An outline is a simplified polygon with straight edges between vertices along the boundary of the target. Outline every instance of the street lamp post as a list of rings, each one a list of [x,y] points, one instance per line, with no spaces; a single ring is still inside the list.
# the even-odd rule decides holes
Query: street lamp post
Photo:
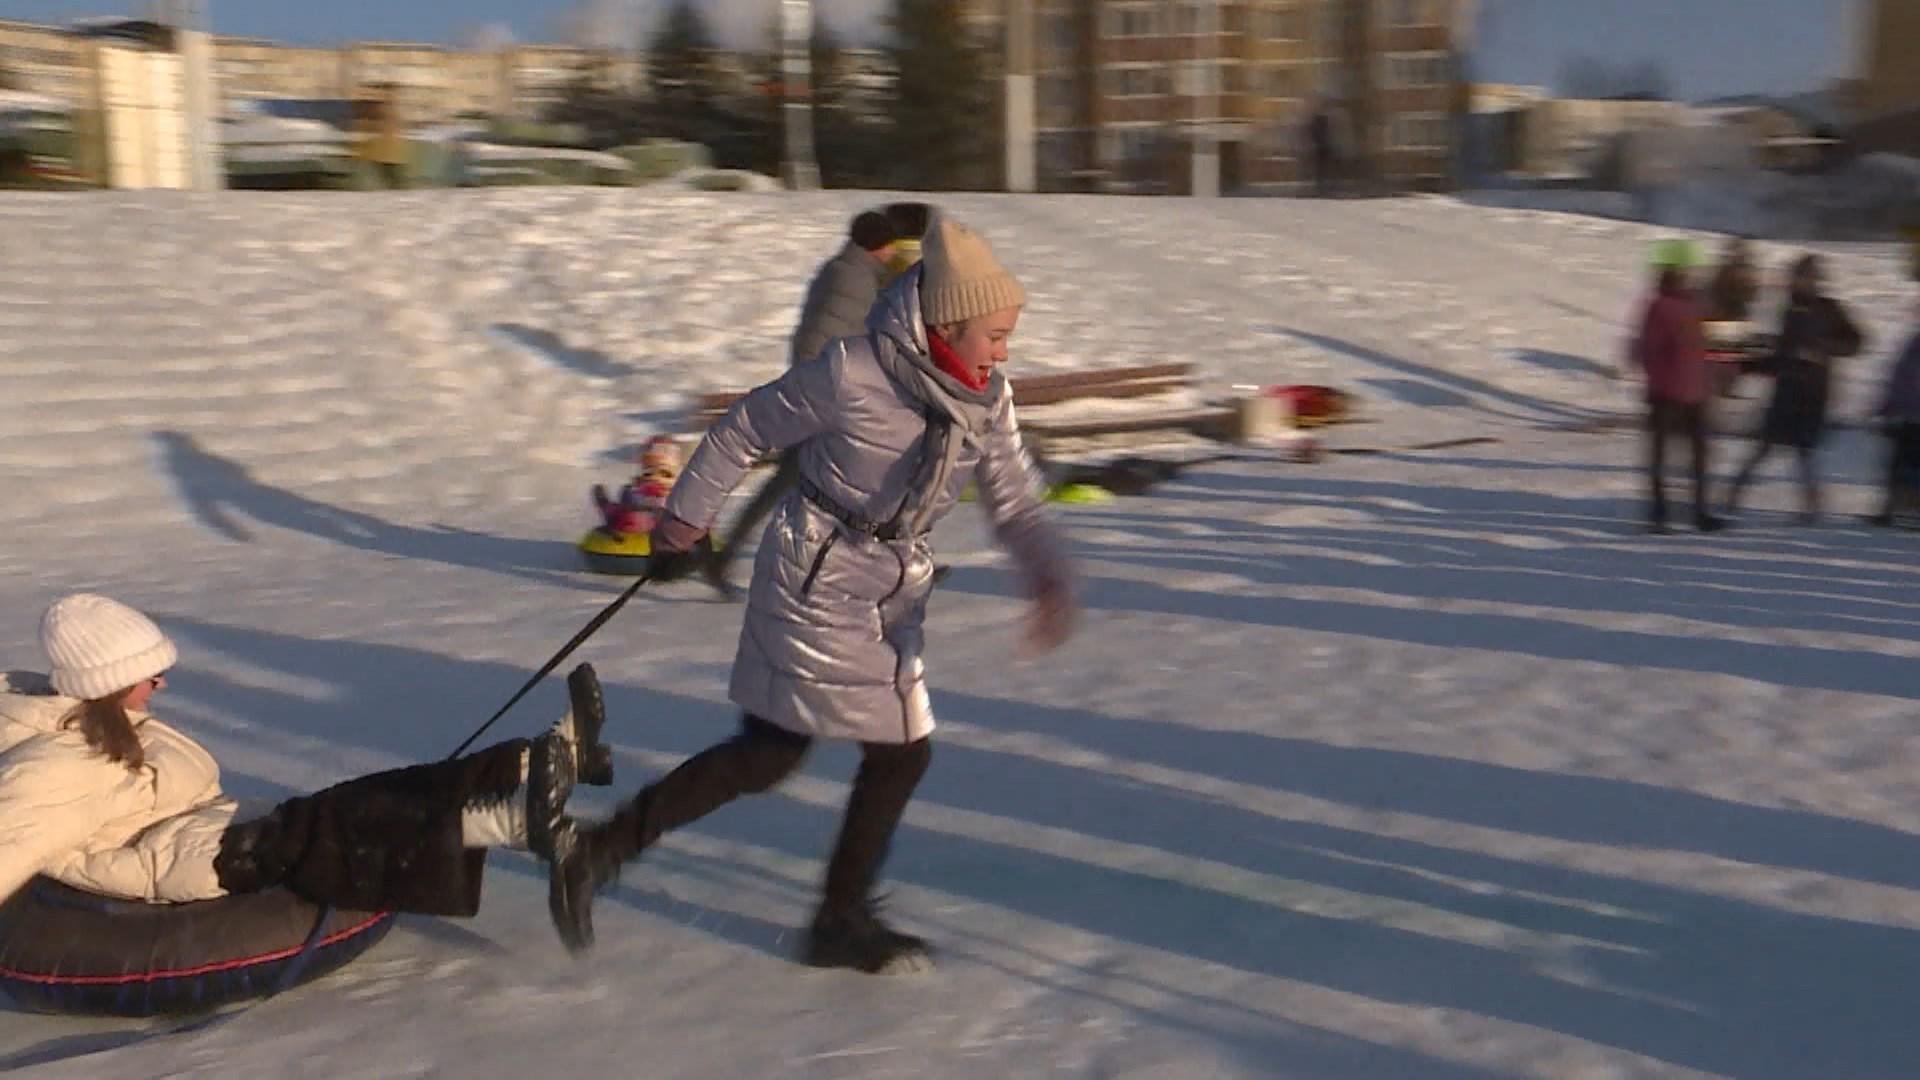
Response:
[[[1211,198],[1219,195],[1219,170],[1217,145],[1213,128],[1220,109],[1220,89],[1219,0],[1203,0],[1196,9],[1195,70],[1195,121],[1193,138],[1191,187],[1193,197]],[[1202,59],[1202,44],[1211,41],[1211,62]]]
[[[1032,192],[1037,190],[1034,11],[1033,0],[1005,0],[1007,67],[1004,84],[1005,108],[1004,127],[1006,187],[1009,192]]]
[[[785,122],[785,175],[789,187],[798,190],[819,189],[820,178],[814,152],[810,58],[812,11],[810,0],[780,0],[783,30],[783,111]]]
[[[216,190],[224,186],[217,125],[220,98],[215,76],[206,0],[171,0],[165,19],[175,35],[175,47],[180,58],[181,84],[181,105],[185,120],[188,187],[197,190]]]

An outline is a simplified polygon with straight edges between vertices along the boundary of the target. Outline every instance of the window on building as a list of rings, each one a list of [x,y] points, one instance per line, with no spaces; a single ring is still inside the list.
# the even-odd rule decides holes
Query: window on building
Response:
[[[1443,149],[1448,145],[1448,119],[1444,113],[1401,113],[1393,115],[1390,132],[1394,148],[1405,150],[1420,150]]]
[[[1070,75],[1059,73],[1050,73],[1042,76],[1039,81],[1038,99],[1041,107],[1046,109],[1061,110],[1072,109],[1074,102],[1074,81]]]
[[[1078,45],[1075,21],[1071,13],[1052,13],[1046,17],[1044,39],[1050,47],[1059,50],[1074,50]]]
[[[1321,49],[1338,52],[1344,48],[1346,39],[1346,22],[1347,14],[1342,3],[1329,3],[1322,6],[1319,33]]]
[[[1399,27],[1422,25],[1427,21],[1426,0],[1388,0],[1386,12],[1389,25]]]
[[[1302,12],[1296,8],[1263,9],[1262,36],[1270,40],[1301,40],[1304,36],[1304,22]]]
[[[1109,67],[1103,72],[1103,90],[1107,97],[1133,97],[1150,96],[1161,92],[1162,78],[1156,68],[1143,66]]]
[[[1266,81],[1265,92],[1270,98],[1287,99],[1299,97],[1299,82],[1296,68],[1289,65],[1276,65],[1266,69]]]
[[[1103,35],[1108,38],[1135,38],[1157,36],[1159,31],[1158,7],[1153,4],[1129,3],[1129,4],[1109,6],[1103,9],[1102,26]],[[1059,16],[1069,28],[1064,35],[1065,41],[1059,47],[1072,48],[1070,16]]]
[[[1423,54],[1393,54],[1386,57],[1386,86],[1393,88],[1429,87],[1445,85],[1450,82],[1451,66],[1445,53]]]

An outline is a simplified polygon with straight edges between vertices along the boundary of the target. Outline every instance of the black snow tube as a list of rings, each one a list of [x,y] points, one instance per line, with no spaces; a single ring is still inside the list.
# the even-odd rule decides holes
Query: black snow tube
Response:
[[[31,882],[0,907],[0,989],[23,1009],[46,1013],[127,1016],[150,1016],[198,1012],[267,993],[298,958],[321,913],[319,908],[282,889],[181,904],[151,904],[92,895],[42,877]],[[331,911],[296,982],[304,983],[340,968],[379,942],[394,925],[392,913]]]

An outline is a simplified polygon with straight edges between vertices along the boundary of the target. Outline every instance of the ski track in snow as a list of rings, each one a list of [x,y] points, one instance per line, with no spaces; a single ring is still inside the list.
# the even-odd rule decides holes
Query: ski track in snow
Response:
[[[599,903],[597,953],[575,964],[552,937],[538,865],[510,852],[493,858],[484,912],[467,924],[413,918],[347,970],[207,1032],[53,1060],[117,1037],[127,1025],[0,1012],[0,1066],[33,1077],[869,1077],[1899,1077],[1920,1054],[1906,1005],[1920,988],[1920,757],[1911,734],[1920,656],[1920,541],[1843,522],[1872,503],[1878,447],[1862,432],[1837,432],[1826,459],[1833,524],[1795,529],[1783,475],[1760,485],[1742,528],[1715,539],[1639,536],[1638,437],[1553,430],[1633,408],[1633,388],[1609,381],[1655,229],[1568,215],[1482,209],[1438,198],[1335,203],[938,196],[988,235],[1033,297],[1015,345],[1015,372],[1192,358],[1206,387],[1311,380],[1352,388],[1374,422],[1326,432],[1335,448],[1492,434],[1500,443],[1444,451],[1206,466],[1145,497],[1061,510],[1085,575],[1081,634],[1044,662],[1019,656],[1017,585],[974,510],[962,507],[937,537],[955,572],[933,602],[928,658],[943,730],[888,867],[897,912],[943,951],[936,976],[873,981],[792,962],[855,756],[827,746],[778,795],[730,807],[654,849]],[[258,801],[447,752],[623,584],[577,571],[569,543],[591,523],[587,486],[624,479],[633,445],[674,423],[688,395],[777,376],[805,281],[870,193],[745,195],[549,189],[354,195],[0,197],[0,537],[0,642],[14,667],[35,664],[37,612],[72,588],[107,590],[156,614],[183,650],[161,710],[212,748],[234,793]],[[582,650],[606,683],[621,782],[577,797],[590,816],[730,728],[724,689],[740,611],[682,585],[647,593]],[[1912,309],[1901,254],[1889,245],[1833,248],[1832,276],[1874,337],[1840,381],[1844,414],[1868,404]],[[562,706],[557,679],[503,721],[501,735],[534,730]]]

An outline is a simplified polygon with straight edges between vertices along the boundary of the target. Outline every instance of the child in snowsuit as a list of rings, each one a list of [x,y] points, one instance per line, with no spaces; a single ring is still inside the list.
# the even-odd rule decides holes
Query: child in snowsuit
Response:
[[[604,530],[614,534],[644,535],[650,533],[664,509],[666,500],[681,466],[679,445],[671,436],[657,435],[647,441],[638,458],[638,472],[631,482],[622,486],[617,499],[608,496],[604,486],[596,484],[591,492],[602,515]]]

